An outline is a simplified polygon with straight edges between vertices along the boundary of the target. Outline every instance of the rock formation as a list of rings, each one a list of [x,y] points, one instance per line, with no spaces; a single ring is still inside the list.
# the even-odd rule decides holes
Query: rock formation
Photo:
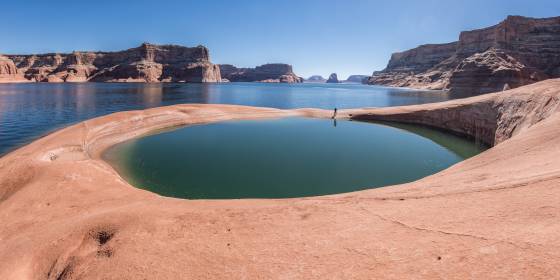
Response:
[[[326,79],[319,75],[312,75],[314,76],[310,76],[307,80],[306,78],[305,82],[318,83],[322,83],[326,82]]]
[[[370,76],[364,75],[350,75],[346,80],[345,82],[354,83],[364,83],[367,79]]]
[[[459,37],[459,41],[446,44],[439,44],[423,45],[407,51],[393,54],[386,68],[382,71],[376,72],[368,79],[368,83],[393,86],[429,89],[443,89],[462,94],[474,95],[502,90],[507,83],[512,88],[532,83],[552,77],[560,77],[560,17],[539,19],[516,16],[509,16],[506,20],[492,27],[476,30],[462,32]]]
[[[0,55],[0,83],[3,82],[24,82],[26,81],[22,74],[20,73],[19,72],[13,61],[7,57],[3,56]]]
[[[461,61],[449,78],[449,83],[454,91],[467,93],[471,92],[480,93],[494,92],[505,87],[514,88],[541,80],[546,79],[547,75],[537,69],[529,67],[500,49],[491,48],[484,52],[474,54]]]
[[[332,73],[329,77],[327,81],[325,82],[328,83],[337,83],[341,82],[339,81],[336,73]]]
[[[34,82],[169,82],[221,82],[219,67],[210,62],[208,49],[203,46],[192,47],[192,48],[174,45],[156,45],[145,43],[139,47],[117,52],[75,52],[68,54],[13,55],[6,55],[17,67],[17,72],[22,74],[26,80]]]
[[[223,78],[233,82],[258,82],[281,83],[299,83],[303,82],[303,79],[299,77],[294,73],[291,65],[276,63],[274,64],[266,64],[252,68],[238,68],[229,64],[224,64],[218,65]]]

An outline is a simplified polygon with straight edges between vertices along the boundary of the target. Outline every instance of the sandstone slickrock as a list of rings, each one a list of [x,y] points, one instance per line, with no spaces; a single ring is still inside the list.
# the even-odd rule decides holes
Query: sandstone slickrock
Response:
[[[327,80],[326,83],[338,83],[341,81],[339,81],[336,73],[332,73]]]
[[[117,52],[75,52],[68,54],[11,55],[6,56],[16,65],[18,73],[22,73],[28,81],[43,82],[178,82],[221,82],[219,67],[210,62],[208,49],[204,46],[186,47],[175,45],[157,45],[145,43],[139,47]]]
[[[346,80],[345,82],[356,83],[362,83],[366,82],[366,81],[369,76],[365,75],[350,75]]]
[[[299,83],[303,82],[303,79],[299,77],[294,73],[291,65],[278,63],[266,64],[252,68],[238,68],[229,64],[223,64],[219,65],[222,77],[232,82],[258,82],[281,83]]]
[[[121,112],[86,121],[60,130],[0,158],[0,279],[286,279],[555,279],[560,273],[560,210],[560,140],[560,80],[548,80],[508,91],[439,103],[400,107],[339,110],[338,118],[349,118],[417,122],[478,136],[494,145],[491,149],[431,176],[407,184],[336,195],[290,199],[186,200],[163,197],[131,186],[102,159],[101,154],[109,146],[159,129],[229,120],[300,116],[330,118],[333,111],[316,109],[283,110],[229,105],[184,104],[138,111]]]
[[[446,44],[437,44],[423,45],[411,50],[393,54],[386,68],[382,71],[375,72],[367,81],[371,84],[428,89],[443,89],[462,94],[474,95],[502,90],[506,84],[513,88],[553,77],[560,77],[560,17],[538,19],[518,16],[510,16],[502,22],[494,26],[482,29],[462,32],[459,37],[459,41]]]

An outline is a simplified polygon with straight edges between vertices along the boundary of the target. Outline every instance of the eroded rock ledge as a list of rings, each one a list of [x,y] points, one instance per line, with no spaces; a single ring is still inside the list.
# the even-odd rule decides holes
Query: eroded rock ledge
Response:
[[[308,278],[362,279],[444,278],[525,279],[553,278],[559,274],[560,205],[560,116],[559,112],[560,80],[549,80],[502,93],[433,104],[392,108],[340,110],[340,117],[417,122],[466,133],[473,133],[469,119],[481,121],[486,140],[497,145],[484,153],[455,165],[439,173],[408,184],[331,196],[276,200],[186,200],[166,198],[132,187],[98,156],[103,149],[118,142],[158,129],[176,126],[227,120],[292,116],[329,117],[332,112],[315,109],[283,110],[226,105],[178,105],[140,111],[122,112],[86,121],[58,131],[0,158],[0,279],[89,279],[156,278],[165,279],[204,278]]]

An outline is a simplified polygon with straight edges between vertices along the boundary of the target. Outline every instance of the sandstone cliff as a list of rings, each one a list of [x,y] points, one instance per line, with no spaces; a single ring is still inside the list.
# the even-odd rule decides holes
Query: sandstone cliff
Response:
[[[174,45],[156,45],[145,43],[139,47],[117,52],[75,52],[68,54],[11,55],[6,56],[16,66],[17,72],[23,75],[26,80],[34,82],[169,82],[221,82],[219,67],[210,62],[208,49],[203,46],[192,47],[192,48]]]
[[[453,43],[424,45],[408,51],[393,54],[386,68],[382,71],[376,72],[368,79],[368,83],[393,86],[429,89],[443,89],[458,93],[473,95],[502,90],[505,86],[513,88],[549,78],[560,77],[560,17],[539,19],[516,16],[509,16],[506,20],[494,26],[482,29],[462,32],[459,37],[459,41]]]
[[[304,80],[294,73],[291,65],[277,63],[275,64],[266,64],[252,68],[238,68],[232,65],[224,64],[219,65],[222,77],[232,82],[261,82],[284,83],[300,83]]]
[[[25,79],[21,73],[19,73],[17,68],[12,60],[4,56],[0,56],[0,83],[3,82],[25,82]]]

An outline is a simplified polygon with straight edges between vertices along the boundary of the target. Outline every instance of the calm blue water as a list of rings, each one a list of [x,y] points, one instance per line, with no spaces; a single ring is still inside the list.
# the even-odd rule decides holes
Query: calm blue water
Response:
[[[123,110],[134,110],[183,103],[220,103],[282,108],[299,108],[310,107],[330,109],[335,108],[380,107],[427,103],[448,100],[449,96],[445,93],[431,91],[427,92],[354,84],[290,84],[236,83],[212,84],[118,84],[96,83],[72,84],[0,84],[0,156],[45,134],[73,123]]]

